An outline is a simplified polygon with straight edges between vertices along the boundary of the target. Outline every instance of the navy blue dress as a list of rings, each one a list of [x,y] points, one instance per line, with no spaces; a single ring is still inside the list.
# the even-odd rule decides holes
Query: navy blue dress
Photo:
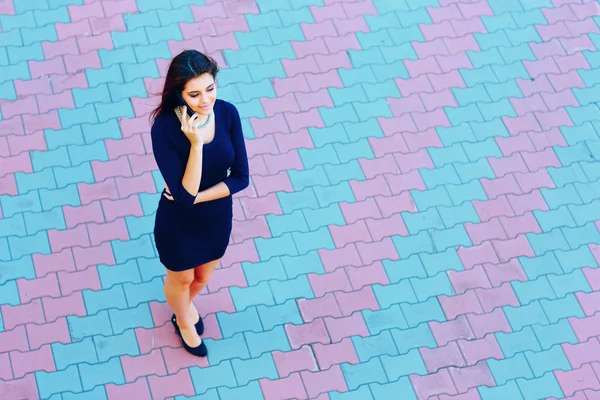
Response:
[[[152,146],[156,162],[174,200],[167,199],[163,194],[160,198],[155,219],[154,238],[160,261],[168,269],[174,271],[182,271],[193,268],[222,257],[228,245],[232,227],[232,195],[246,188],[249,183],[249,172],[247,156],[239,114],[234,105],[218,98],[214,105],[215,131],[214,139],[203,146],[202,174],[199,190],[207,189],[220,182],[224,182],[228,187],[231,194],[227,197],[211,201],[194,204],[195,197],[183,187],[182,180],[188,160],[191,144],[181,129],[181,124],[174,111],[165,113],[156,118],[151,129]]]

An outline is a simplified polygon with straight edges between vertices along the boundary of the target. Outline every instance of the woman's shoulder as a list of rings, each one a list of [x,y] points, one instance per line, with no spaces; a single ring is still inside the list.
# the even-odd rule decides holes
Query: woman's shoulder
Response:
[[[151,128],[151,133],[153,136],[160,135],[164,135],[173,130],[177,125],[176,121],[178,122],[174,112],[165,112],[156,116],[156,117],[152,123]]]
[[[225,112],[228,119],[234,118],[239,116],[239,112],[234,104],[226,100],[218,98],[215,102],[223,108],[221,109],[225,109]]]

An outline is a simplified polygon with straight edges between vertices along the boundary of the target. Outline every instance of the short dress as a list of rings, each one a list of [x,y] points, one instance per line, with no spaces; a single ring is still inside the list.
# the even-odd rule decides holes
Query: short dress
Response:
[[[200,192],[223,181],[228,187],[231,195],[220,199],[194,204],[195,197],[183,187],[182,182],[191,147],[189,140],[181,130],[181,124],[174,111],[158,115],[151,128],[151,139],[154,156],[160,172],[168,187],[173,201],[161,194],[155,218],[154,239],[160,261],[168,269],[174,271],[184,271],[221,258],[225,253],[231,235],[233,214],[232,196],[249,185],[249,167],[239,113],[234,105],[218,98],[214,103],[215,134],[214,139],[203,146],[202,174],[199,188]]]

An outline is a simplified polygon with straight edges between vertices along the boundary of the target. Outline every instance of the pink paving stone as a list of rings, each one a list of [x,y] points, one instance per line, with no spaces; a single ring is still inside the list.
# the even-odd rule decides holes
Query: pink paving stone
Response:
[[[91,161],[92,170],[96,181],[99,182],[103,181],[107,179],[112,178],[119,176],[132,176],[131,169],[128,158],[124,156],[117,159],[116,160],[102,161],[95,160]]]
[[[47,322],[52,322],[62,317],[70,316],[70,315],[82,317],[87,316],[87,313],[81,292],[75,292],[69,296],[54,298],[43,298],[42,302]]]
[[[550,74],[556,74],[560,73],[559,68],[551,57],[549,57],[542,60],[534,60],[536,61],[524,60],[522,61],[525,68],[528,72],[529,76],[534,79],[538,78],[540,76]]]
[[[328,317],[324,318],[325,324],[331,338],[331,343],[336,343],[340,341],[344,338],[349,338],[353,336],[357,336],[366,337],[370,335],[369,331],[363,318],[362,313],[355,313],[350,316],[339,318],[330,318]]]
[[[45,323],[44,313],[43,312],[42,303],[40,299],[34,299],[29,303],[22,305],[10,306],[12,305],[5,304],[0,307],[2,314],[5,331],[9,331],[18,326],[28,323],[32,323],[41,324]]]
[[[336,28],[332,20],[326,20],[321,22],[311,23],[305,23],[299,24],[302,30],[307,41],[312,40],[318,37],[338,36]]]
[[[393,242],[390,237],[388,237],[378,242],[368,243],[360,242],[356,244],[357,249],[365,265],[371,264],[377,261],[386,260],[384,259],[398,260],[399,258],[397,251]]]
[[[272,193],[275,193],[280,191],[285,192],[292,192],[294,191],[290,180],[288,174],[284,171],[270,176],[253,176],[252,179],[254,183],[258,196],[262,197]]]
[[[457,53],[459,54],[447,55],[439,55],[435,57],[443,73],[447,73],[451,72],[456,73],[458,69],[472,69],[473,67],[471,62],[466,53]],[[458,76],[462,80],[459,73]],[[464,87],[464,80],[463,85]]]
[[[587,18],[582,20],[576,21],[565,21],[565,24],[573,37],[578,37],[592,33],[596,34],[600,33],[600,29],[592,18]]]
[[[566,89],[575,87],[582,88],[586,87],[579,74],[575,69],[570,71],[559,75],[551,75],[549,78],[551,84],[555,91],[561,91]]]
[[[403,97],[405,98],[411,95],[426,92],[430,93],[434,91],[430,81],[427,75],[421,75],[423,76],[408,78],[409,79],[401,78],[395,78],[394,80],[400,91]]]
[[[485,34],[487,33],[487,30],[479,17],[467,19],[461,20],[452,20],[451,24],[455,32],[457,37],[462,37],[467,35],[476,33]]]
[[[295,113],[300,111],[298,104],[293,93],[289,93],[280,97],[274,98],[261,98],[260,100],[264,110],[267,117],[270,117],[280,113],[290,112]]]
[[[286,352],[278,351],[273,351],[272,356],[280,378],[284,378],[295,372],[304,371],[318,371],[318,366],[314,355],[311,346],[303,346],[298,349]]]
[[[55,273],[51,273],[42,278],[30,280],[24,279],[18,279],[16,281],[21,304],[29,303],[31,300],[48,296],[51,297],[57,297],[61,296],[60,290],[58,283],[57,277]]]
[[[369,197],[381,195],[391,195],[387,182],[383,176],[380,175],[372,179],[368,179],[363,181],[358,181],[354,180],[350,181],[350,185],[356,200],[357,201],[362,201]]]
[[[522,193],[521,189],[518,184],[514,175],[509,174],[499,178],[493,179],[481,178],[480,182],[485,191],[487,195],[488,199],[496,199],[501,196],[505,196],[511,194],[517,195]]]
[[[90,18],[90,25],[92,29],[92,35],[98,35],[104,33],[108,33],[112,31],[118,31],[125,32],[127,29],[122,14],[116,14],[103,18]]]
[[[499,261],[491,243],[486,241],[471,247],[459,247],[457,251],[459,257],[465,269],[472,269],[475,265],[487,263],[498,263]]]
[[[520,305],[519,300],[518,300],[510,283],[503,283],[498,287],[487,289],[475,289],[475,292],[484,312],[488,313],[497,308],[507,306],[519,307]]]
[[[379,310],[380,308],[371,286],[366,286],[360,290],[352,292],[334,292],[335,296],[343,316],[349,316],[357,311],[368,310]]]
[[[509,156],[514,153],[523,152],[533,152],[536,150],[534,145],[530,137],[526,133],[522,133],[517,135],[508,137],[495,137],[495,140],[504,156]]]
[[[4,100],[0,101],[0,105],[2,108],[3,116],[6,116],[6,118],[10,118],[17,115],[28,114],[37,114],[38,110],[34,95],[29,95],[29,96],[12,101]]]
[[[439,38],[450,37],[456,37],[456,33],[455,33],[449,20],[438,22],[430,25],[428,24],[419,25],[424,38],[428,41],[431,41]]]
[[[127,355],[121,356],[120,358],[126,382],[131,383],[138,379],[139,377],[152,375],[163,376],[167,374],[165,365],[161,351],[159,349],[155,349],[148,354],[134,357]]]
[[[578,19],[583,19],[588,17],[592,17],[596,16],[600,14],[600,5],[594,2],[584,2],[580,4],[575,1],[571,1],[569,6]]]
[[[48,237],[52,251],[53,252],[61,251],[66,248],[79,246],[84,247],[90,247],[90,243],[87,229],[85,225],[80,225],[75,228],[62,230],[53,230],[55,229],[48,230]]]
[[[565,55],[566,53],[564,49],[560,45],[559,41],[551,41],[547,42],[537,43],[533,42],[529,45],[532,51],[539,61],[545,58],[560,55]]]
[[[164,347],[181,348],[181,341],[173,332],[173,326],[166,324],[164,326],[150,329],[140,328],[136,328],[135,332],[141,354],[147,354],[154,349]]]
[[[563,21],[558,22],[545,25],[536,25],[535,27],[543,41],[549,41],[555,39],[561,39],[566,37],[570,37],[571,35],[567,27]]]
[[[291,398],[300,399],[307,399],[307,395],[299,373],[294,373],[285,378],[275,380],[265,379],[260,379],[259,382],[265,400],[283,400]]]
[[[80,55],[64,55],[63,57],[67,73],[69,74],[79,72],[85,69],[98,69],[102,68],[100,60],[97,51],[91,51],[87,53]]]
[[[429,79],[431,83],[434,90],[438,91],[456,88],[465,88],[466,85],[460,74],[457,70],[451,71],[439,74],[430,74]]]
[[[416,206],[409,192],[406,191],[398,195],[392,196],[379,196],[375,197],[375,198],[384,218],[387,218],[391,216],[396,213],[407,211],[408,212],[416,212],[417,210]]]
[[[499,219],[502,226],[506,233],[508,238],[514,238],[522,234],[529,233],[541,233],[542,231],[533,213],[529,212],[523,215],[519,216],[511,217],[500,217]]]
[[[382,241],[387,242],[375,247],[381,246],[388,249],[387,253],[393,254],[396,252],[389,248],[390,244],[393,246],[393,243],[388,243],[390,240],[389,238],[396,235],[403,236],[408,236],[408,231],[400,214],[395,214],[391,216],[381,219],[372,220],[372,219],[366,221],[368,228],[375,243]],[[361,248],[367,245],[366,244],[362,244]]]
[[[13,375],[12,368],[10,362],[9,353],[1,353],[0,356],[0,381],[4,381],[11,380],[13,379]]]
[[[232,239],[234,243],[242,243],[248,239],[252,239],[257,237],[268,238],[272,237],[269,227],[266,220],[264,216],[259,216],[252,220],[242,221],[238,221],[238,223],[234,224],[231,235],[231,239]]]
[[[147,172],[152,171],[158,169],[158,167],[152,154],[146,155],[132,155],[128,156],[129,163],[131,167],[131,170],[134,176],[141,175]]]
[[[11,135],[25,135],[25,129],[24,131],[23,121],[21,116],[16,116],[9,119],[4,119],[0,121],[0,136],[5,137]]]
[[[74,74],[56,75],[52,75],[52,81],[51,81],[54,93],[59,93],[63,91],[71,89],[78,88],[84,89],[88,87],[87,79],[84,72],[79,72]]]
[[[29,346],[32,351],[39,348],[43,345],[53,343],[61,343],[66,344],[71,343],[71,338],[69,328],[65,317],[62,317],[53,322],[39,325],[34,323],[26,324],[26,335],[29,340]],[[21,349],[16,349],[22,351],[26,351],[28,346],[25,346],[25,350]],[[15,331],[20,331],[21,327],[17,327]],[[25,330],[23,330],[21,334],[25,335]]]
[[[560,70],[562,75],[572,72],[577,69],[584,69],[589,70],[591,68],[588,62],[583,53],[575,53],[575,54],[559,56],[555,56],[554,59]],[[553,80],[556,79],[556,75],[549,77],[549,78],[554,87]],[[579,78],[581,77],[576,73]],[[555,88],[556,90],[558,91],[560,90]]]
[[[321,128],[325,127],[318,109],[312,109],[307,111],[296,113],[285,113],[284,116],[288,126],[291,132],[296,132],[302,129],[307,129],[311,127]]]
[[[471,314],[467,315],[467,319],[477,339],[482,338],[489,333],[502,332],[510,333],[512,330],[508,321],[502,309],[498,308],[486,314],[477,314],[479,315]]]
[[[443,42],[448,51],[440,54],[455,54],[464,52],[469,51],[480,51],[479,46],[472,33],[467,35],[455,38],[444,38]]]
[[[89,223],[86,225],[88,230],[89,235],[92,246],[96,246],[104,242],[108,242],[114,240],[128,241],[130,238],[126,223],[124,218],[120,218],[111,222],[98,224],[94,223]]]
[[[456,4],[450,4],[450,5],[438,8],[432,7],[428,7],[427,10],[430,16],[435,25],[444,21],[456,20],[460,20],[464,18]]]
[[[332,36],[328,36],[324,37],[324,41],[328,49],[330,54],[335,54],[344,51],[353,50],[358,51],[362,50],[360,43],[354,33],[350,33],[346,35],[338,37]]]
[[[217,34],[220,35],[224,35],[229,33],[240,32],[249,32],[250,30],[246,21],[243,15],[238,15],[234,17],[222,18],[216,18],[212,19],[213,24]]]
[[[28,96],[35,95],[44,94],[48,95],[52,93],[50,82],[46,76],[42,78],[36,78],[27,81],[19,80],[14,80],[14,87],[18,98],[22,98]]]
[[[475,294],[471,289],[465,293],[453,296],[448,296],[442,295],[438,296],[438,300],[448,320],[452,320],[458,316],[470,314],[480,314],[484,312]]]
[[[554,92],[554,89],[548,77],[542,76],[534,80],[517,78],[516,82],[524,96],[527,97],[537,93]],[[537,126],[537,121],[533,120],[532,122],[533,115],[530,114],[528,122],[533,125]],[[504,120],[515,120],[518,118],[522,119],[526,117],[503,117]],[[539,129],[523,129],[526,130],[540,130]]]
[[[490,281],[493,287],[498,287],[506,282],[517,281],[527,281],[528,279],[522,268],[518,259],[513,259],[505,263],[491,264],[484,264],[483,266]]]
[[[57,110],[52,110],[45,114],[35,115],[23,115],[23,125],[25,129],[25,133],[28,134],[43,131],[46,129],[50,129],[57,130],[61,129],[61,125]]]
[[[109,265],[114,265],[116,264],[113,251],[110,243],[104,243],[99,246],[95,246],[87,248],[76,247],[72,249],[76,267],[77,270],[84,270],[89,266],[102,264]]]
[[[233,263],[242,262],[260,262],[257,250],[253,240],[248,240],[238,244],[230,244],[226,253],[222,259],[221,263],[224,267],[232,265]]]
[[[152,398],[146,378],[142,378],[133,383],[120,385],[110,384],[110,383],[105,385],[106,392],[109,400],[128,400],[134,398],[138,400],[151,400]]]
[[[3,353],[16,350],[18,351],[25,352],[30,350],[30,346],[28,342],[28,338],[26,333],[25,326],[20,325],[13,329],[7,329],[6,324],[4,332],[0,332],[0,353]],[[32,345],[32,351],[34,349]]]
[[[41,131],[23,136],[7,136],[8,145],[11,155],[15,156],[19,154],[24,152],[39,151],[46,151],[47,149],[44,133]]]
[[[109,32],[105,32],[93,36],[85,37],[78,37],[77,40],[79,49],[81,53],[86,54],[93,51],[102,50],[110,50],[114,49],[112,38]],[[65,56],[65,63],[67,60],[67,56]]]
[[[96,2],[83,5],[70,5],[67,7],[68,9],[71,21],[75,22],[95,17],[96,18],[100,18],[104,17],[104,12],[102,6],[100,2]]]
[[[510,98],[509,100],[518,116],[523,116],[529,113],[536,111],[548,111],[548,108],[542,97],[538,92],[532,95],[533,96],[522,98]]]
[[[554,182],[546,169],[541,169],[537,171],[529,173],[516,173],[515,177],[518,183],[522,190],[526,193],[536,189],[547,188],[555,188]]]
[[[275,193],[270,193],[265,196],[256,198],[243,197],[240,200],[243,211],[247,219],[255,219],[257,216],[270,214],[279,215],[283,214],[279,201]]]
[[[223,288],[234,287],[238,287],[242,288],[248,286],[246,280],[243,270],[240,263],[236,263],[231,266],[232,267],[216,269],[212,275],[208,287],[209,292],[216,292]]]
[[[376,16],[380,14],[377,9],[371,0],[358,0],[353,2],[348,2],[338,1],[341,3],[344,10],[349,19],[357,18],[358,16],[369,15]]]
[[[362,266],[363,264],[356,247],[355,244],[350,244],[342,248],[332,249],[319,249],[318,252],[326,272],[332,272],[341,267],[352,266]]]
[[[446,394],[439,395],[437,400],[482,400],[480,396],[477,388],[474,388],[470,389],[464,393],[459,394],[455,395],[444,395]]]
[[[385,155],[389,155],[395,153],[409,153],[409,149],[404,140],[403,133],[396,133],[392,135],[382,138],[378,138],[370,137],[368,140],[370,144],[374,154],[377,158],[375,159],[383,159]],[[370,178],[374,176],[368,177]]]
[[[505,262],[513,258],[525,256],[528,257],[535,257],[535,254],[528,241],[525,235],[516,236],[518,237],[502,240],[492,240],[492,244],[495,249],[500,261]]]
[[[206,53],[212,57],[217,61],[218,59],[218,64],[221,65],[225,64],[224,60],[220,52],[224,50],[240,50],[235,36],[232,32],[226,34],[218,36],[206,36],[201,39],[204,43]]]
[[[36,277],[41,278],[53,272],[64,271],[75,271],[75,265],[72,253],[70,249],[66,249],[59,252],[46,255],[40,253],[32,255],[32,259],[36,273]]]
[[[497,359],[499,360],[504,358],[502,351],[496,339],[496,335],[486,335],[485,337],[473,340],[469,337],[468,340],[460,339],[457,342],[465,361],[469,366],[477,364],[479,361],[489,359]]]
[[[438,74],[442,72],[434,56],[431,56],[423,59],[413,60],[404,60],[405,66],[410,76],[414,78],[420,75],[427,74]]]
[[[586,316],[593,316],[596,312],[600,311],[600,294],[599,290],[594,292],[587,293],[579,292],[575,294],[578,301]]]
[[[385,154],[384,156],[372,159],[359,159],[359,163],[364,174],[367,179],[371,179],[379,175],[392,174],[396,174],[400,172],[397,164],[392,154]],[[371,147],[373,146],[373,142],[371,140]],[[389,139],[388,137],[383,139]],[[398,136],[400,139],[402,138]]]
[[[592,316],[583,318],[569,318],[569,321],[576,335],[580,342],[586,342],[589,338],[600,335],[600,314],[597,313]]]
[[[161,350],[163,354],[165,366],[168,373],[170,375],[193,366],[204,368],[209,366],[207,358],[200,358],[192,355],[184,351],[180,348],[163,347]],[[210,336],[203,336],[203,338],[214,338]],[[220,335],[217,339],[221,339]]]
[[[260,138],[270,134],[279,133],[289,133],[290,131],[286,120],[284,115],[279,114],[272,117],[259,119],[251,117],[249,119],[250,123],[252,127],[256,137]]]
[[[14,398],[16,393],[20,398],[29,399],[40,399],[39,394],[37,388],[36,380],[34,374],[27,374],[24,378],[8,381],[0,381],[0,398],[6,398],[4,399]]]
[[[554,373],[562,389],[563,393],[567,396],[573,395],[577,391],[587,389],[600,390],[600,384],[590,364],[585,364],[580,368],[569,371],[556,370]]]
[[[311,109],[321,107],[333,108],[334,105],[329,93],[326,89],[321,89],[315,92],[307,93],[294,93],[301,111],[305,112]]]
[[[474,224],[469,222],[464,224],[466,230],[474,246],[476,246],[486,241],[497,239],[506,239],[507,236],[502,227],[498,219],[494,218],[487,222],[478,223]],[[497,255],[497,248],[496,253]]]
[[[415,375],[410,375],[409,378],[412,384],[413,388],[419,399],[427,399],[438,394],[458,394],[449,372],[448,369],[444,369],[435,373],[423,376]]]
[[[343,19],[347,19],[347,16],[341,4],[335,3],[327,6],[310,6],[309,8],[314,18],[315,22],[319,23],[326,20]]]
[[[62,108],[73,109],[75,108],[74,101],[72,95],[70,91],[66,91],[61,93],[52,95],[37,95],[36,97],[40,113],[48,113],[49,111],[61,109]]]
[[[310,398],[313,398],[322,393],[333,391],[345,392],[348,390],[344,376],[339,365],[333,365],[329,370],[314,372],[304,371],[300,372],[301,377]]]
[[[425,159],[423,153],[413,153],[419,155],[401,155],[395,157],[401,169],[402,173],[394,175],[386,175],[385,178],[392,195],[397,195],[414,190],[426,190],[426,187],[418,170],[416,169],[406,172],[405,163],[418,160],[420,157],[423,164],[427,163],[427,159]],[[383,192],[382,195],[387,197],[390,194]]]
[[[523,215],[528,212],[536,210],[548,210],[548,207],[540,191],[538,190],[532,190],[531,192],[519,195],[507,195],[507,198],[516,215]]]
[[[274,89],[277,96],[282,96],[289,93],[309,93],[310,91],[305,75],[298,75],[288,78],[272,78],[272,84]]]
[[[0,14],[13,15],[15,14],[13,0],[4,0],[0,1]]]
[[[571,8],[566,5],[554,8],[542,8],[541,10],[549,24],[554,24],[560,21],[568,20],[573,19],[577,19]]]
[[[204,318],[209,314],[213,314],[218,312],[235,313],[235,308],[229,292],[227,289],[223,289],[209,294],[202,293],[193,300],[200,314]]]
[[[316,74],[322,72],[319,67],[315,58],[312,54],[303,58],[297,60],[293,60],[285,59],[281,60],[282,65],[286,73],[287,77],[293,77],[300,74]]]
[[[585,342],[576,344],[564,343],[561,346],[572,368],[575,369],[579,368],[584,364],[600,361],[600,343],[598,338],[594,337]]]
[[[514,216],[514,213],[506,197],[507,196],[501,196],[495,199],[482,201],[480,200],[473,200],[472,203],[481,221],[485,222],[497,217],[505,216],[507,217]]]
[[[20,352],[16,351],[10,352],[10,356],[14,377],[16,379],[22,378],[27,374],[38,371],[54,372],[56,369],[54,362],[52,351],[50,345],[43,345],[40,349],[27,352]]]
[[[328,293],[332,293],[336,291],[340,291],[349,292],[353,290],[344,268],[339,268],[332,272],[321,274],[308,274],[307,276],[311,286],[314,295],[318,298],[322,297]]]
[[[144,155],[145,153],[144,147],[141,136],[137,135],[128,138],[122,139],[106,139],[105,142],[106,148],[110,159],[116,159],[123,155],[131,155],[135,154],[140,155]]]
[[[448,89],[445,89],[433,94],[424,93],[420,95],[428,112],[438,108],[447,107],[457,107],[458,105],[452,92]]]
[[[479,386],[487,386],[492,387],[496,385],[493,377],[487,363],[484,360],[474,365],[463,368],[449,368],[452,379],[459,393],[463,393],[473,388],[477,388]]]
[[[158,398],[162,399],[179,395],[190,396],[194,396],[195,392],[189,370],[185,369],[175,374],[162,377],[158,377],[154,375],[150,376],[147,378],[151,393],[153,398]]]
[[[292,150],[285,154],[279,154],[275,155],[271,154],[266,154],[262,156],[268,169],[270,175],[278,173],[282,171],[291,170],[295,170],[300,171],[304,170],[304,167],[301,158],[296,150]]]
[[[579,103],[572,91],[568,89],[566,89],[561,92],[557,93],[543,93],[542,96],[550,111],[555,111],[561,108],[568,107],[579,107]],[[565,120],[567,125],[571,122],[569,120]],[[551,127],[560,126],[558,125],[552,125]],[[549,129],[546,126],[545,129]]]
[[[102,288],[96,266],[90,266],[85,269],[75,272],[58,272],[58,279],[63,296],[68,296],[75,292],[79,292],[85,290],[101,290]]]
[[[283,153],[278,150],[277,144],[273,135],[270,135],[259,138],[257,138],[250,140],[246,141],[246,149],[248,158],[252,158],[257,155],[270,154],[278,154]]]
[[[483,288],[491,288],[492,286],[482,266],[481,265],[477,265],[472,268],[462,271],[448,270],[447,274],[456,294],[461,294],[470,289]]]
[[[300,59],[310,55],[323,54],[329,54],[329,51],[323,38],[321,37],[317,37],[311,40],[303,42],[297,41],[292,41],[291,44],[297,59]]]
[[[29,173],[33,172],[29,155],[26,151],[16,156],[13,156],[0,159],[0,171],[6,174],[13,174],[16,172],[22,172]]]
[[[340,309],[333,293],[329,293],[321,297],[309,300],[305,299],[297,299],[297,304],[304,323],[310,323],[316,319],[320,319],[324,317],[331,317],[338,318],[342,316]]]
[[[79,183],[77,184],[82,206],[98,200],[107,199],[117,200],[119,198],[115,180],[112,178],[102,182],[92,183]]]
[[[323,319],[319,318],[312,321],[312,322],[300,325],[286,324],[284,327],[292,349],[298,349],[306,344],[321,343],[327,344],[331,342]]]
[[[381,262],[377,261],[371,265],[362,267],[347,267],[346,271],[352,286],[353,290],[358,290],[366,286],[379,284],[385,286],[390,284],[389,280]]]
[[[394,136],[396,133],[411,132],[419,132],[411,116],[409,115],[404,115],[400,117],[385,118],[383,117],[378,117],[377,119],[382,130],[385,136],[388,137]]]
[[[428,129],[440,127],[448,127],[448,128],[452,126],[447,117],[443,109],[438,109],[429,112],[419,113],[411,113],[411,115],[414,120],[416,127],[421,131],[427,131]]]
[[[136,216],[140,217],[144,215],[138,195],[133,195],[130,197],[118,200],[106,199],[101,200],[101,204],[104,211],[105,218],[107,222],[111,222],[117,219],[128,216]]]
[[[397,117],[407,114],[411,112],[426,112],[425,108],[420,96],[416,92],[405,97],[399,98],[387,98],[386,100],[393,115]]]
[[[459,2],[457,5],[462,15],[466,19],[470,19],[474,17],[487,16],[493,16],[494,14],[487,2],[484,0],[480,0],[478,1],[474,1],[470,3],[463,3]]]
[[[462,315],[455,319],[444,322],[439,322],[435,321],[429,322],[429,326],[438,346],[445,346],[449,343],[460,339],[473,340],[475,337],[473,332],[468,323],[466,316]]]
[[[340,342],[326,345],[318,344],[313,345],[313,347],[317,361],[321,370],[326,370],[337,364],[349,363],[350,364],[356,364],[360,362],[356,353],[352,340],[349,338],[345,338]]]
[[[67,228],[73,228],[78,225],[90,222],[100,223],[104,223],[104,215],[99,201],[96,201],[83,206],[73,206],[67,205],[63,206],[63,212]]]
[[[54,58],[41,61],[32,60],[28,61],[30,72],[32,79],[35,79],[49,75],[59,75],[66,74],[64,63],[62,57],[57,55]],[[44,45],[52,42],[43,42],[43,46]],[[76,42],[73,40],[74,44]]]
[[[501,158],[492,157],[488,157],[487,159],[496,177],[500,178],[507,174],[518,172],[524,173],[528,172],[528,168],[523,159],[521,153],[516,153],[510,156]]]

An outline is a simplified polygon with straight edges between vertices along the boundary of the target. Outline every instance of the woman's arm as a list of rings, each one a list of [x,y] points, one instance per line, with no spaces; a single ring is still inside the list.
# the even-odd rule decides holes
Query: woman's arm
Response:
[[[195,199],[194,204],[210,201],[226,197],[230,195],[229,187],[223,182],[221,182],[211,187],[199,192],[198,193]]]
[[[228,177],[224,179],[223,183],[228,187],[229,194],[232,195],[246,188],[249,184],[249,169],[246,148],[239,113],[236,107],[232,103],[227,103],[228,107],[228,115],[231,125],[230,136],[235,155],[234,161],[230,169],[230,173]]]

